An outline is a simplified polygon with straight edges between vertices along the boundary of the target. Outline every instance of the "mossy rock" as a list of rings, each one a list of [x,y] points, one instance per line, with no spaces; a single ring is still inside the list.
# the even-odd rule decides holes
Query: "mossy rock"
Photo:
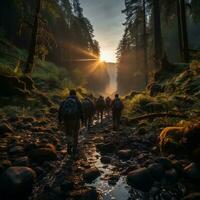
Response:
[[[161,151],[171,153],[175,153],[173,152],[179,151],[183,148],[181,144],[181,140],[183,136],[184,131],[184,127],[167,127],[161,132],[160,137],[160,147]]]
[[[184,127],[166,127],[160,134],[160,147],[161,151],[171,153],[177,152],[178,153],[185,152],[189,155],[191,155],[191,158],[195,160],[199,158],[197,158],[200,154],[200,142],[199,144],[200,138],[200,124],[194,124],[190,123],[193,125],[188,125]]]

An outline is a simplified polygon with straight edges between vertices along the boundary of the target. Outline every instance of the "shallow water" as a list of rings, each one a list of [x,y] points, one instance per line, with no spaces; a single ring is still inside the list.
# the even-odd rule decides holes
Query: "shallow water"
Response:
[[[109,184],[109,180],[108,179],[109,175],[111,175],[116,174],[116,170],[113,169],[115,168],[114,166],[110,164],[109,165],[101,163],[101,155],[97,152],[95,147],[94,146],[92,158],[95,163],[95,165],[102,173],[100,177],[96,179],[93,183],[89,184],[86,185],[88,186],[92,186],[96,188],[101,194],[101,200],[141,200],[145,199],[144,194],[139,191],[135,190],[129,186],[126,182],[126,177],[124,176],[120,176],[118,182],[117,180],[116,184]]]

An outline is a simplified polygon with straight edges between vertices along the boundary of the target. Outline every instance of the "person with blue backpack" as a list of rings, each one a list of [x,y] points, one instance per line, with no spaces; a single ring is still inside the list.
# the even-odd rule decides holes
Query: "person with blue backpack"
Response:
[[[60,125],[63,121],[64,125],[64,129],[66,134],[67,142],[67,146],[68,154],[73,155],[71,154],[76,154],[77,150],[78,142],[78,137],[80,129],[80,122],[83,121],[82,105],[76,94],[76,91],[74,90],[70,90],[69,96],[62,102],[60,106],[58,116]]]
[[[115,99],[113,100],[111,105],[112,109],[113,126],[113,130],[117,131],[119,129],[120,121],[123,109],[124,109],[124,107],[123,103],[119,97],[119,94],[116,94],[115,97]]]

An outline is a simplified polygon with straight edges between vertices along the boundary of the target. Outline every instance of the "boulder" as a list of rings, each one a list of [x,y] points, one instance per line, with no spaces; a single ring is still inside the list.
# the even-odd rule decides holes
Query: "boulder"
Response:
[[[150,170],[146,168],[142,168],[135,170],[129,173],[127,177],[127,183],[132,186],[136,189],[146,192],[148,192],[151,188],[153,184],[154,180],[154,179],[152,175]]]
[[[10,160],[1,160],[0,163],[0,173],[4,172],[6,169],[12,166],[12,164]]]
[[[85,181],[87,182],[91,182],[101,175],[101,174],[98,168],[94,167],[92,168],[90,168],[86,170],[83,176]]]
[[[6,199],[13,199],[17,200],[20,199],[20,200],[25,198],[29,196],[32,190],[34,181],[36,177],[36,173],[30,168],[26,167],[9,167],[0,177],[0,191],[1,197],[3,197]]]
[[[129,160],[130,159],[132,155],[132,151],[129,149],[122,149],[124,150],[120,150],[117,152],[117,156],[118,155],[120,159],[125,160]]]
[[[19,155],[24,153],[24,148],[21,146],[13,146],[15,147],[11,147],[9,150],[9,154],[12,155]]]
[[[148,168],[150,171],[152,175],[155,180],[160,181],[164,176],[164,171],[165,173],[164,168],[161,164],[155,163],[156,164],[151,164]]]
[[[177,182],[178,177],[177,173],[175,169],[171,169],[166,171],[165,172],[165,178],[167,182],[172,184]]]
[[[57,153],[55,148],[54,145],[50,144],[46,144],[46,145],[39,147],[36,148],[31,150],[29,153],[29,155],[30,159],[31,159],[37,162],[52,161],[56,160],[57,158]]]
[[[183,200],[199,200],[200,198],[200,193],[192,193],[182,199]]]
[[[160,134],[160,145],[161,151],[168,152],[168,153],[172,153],[180,151],[183,149],[182,142],[181,144],[185,128],[183,127],[165,127]]]
[[[22,156],[24,157],[20,157],[15,160],[14,161],[14,165],[17,166],[29,166],[29,158],[26,156]]]
[[[160,164],[161,166],[162,164],[162,167],[166,170],[172,169],[173,168],[173,164],[171,160],[169,158],[163,157],[159,157],[161,158],[156,159],[156,162]]]
[[[111,142],[109,142],[105,144],[104,143],[100,143],[96,145],[97,149],[101,151],[103,153],[111,153],[115,151],[115,145]]]
[[[186,177],[190,179],[191,181],[195,183],[200,184],[200,165],[195,163],[192,163],[190,164],[184,168],[184,170]]]

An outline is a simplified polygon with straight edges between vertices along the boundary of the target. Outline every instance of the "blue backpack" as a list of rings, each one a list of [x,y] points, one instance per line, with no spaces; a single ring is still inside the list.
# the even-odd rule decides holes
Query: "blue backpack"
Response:
[[[68,98],[68,99],[64,101],[61,109],[61,114],[63,119],[66,120],[73,120],[78,118],[78,106],[76,100],[72,98]]]
[[[120,111],[123,109],[123,105],[120,99],[115,99],[114,102],[113,106],[113,110]]]

